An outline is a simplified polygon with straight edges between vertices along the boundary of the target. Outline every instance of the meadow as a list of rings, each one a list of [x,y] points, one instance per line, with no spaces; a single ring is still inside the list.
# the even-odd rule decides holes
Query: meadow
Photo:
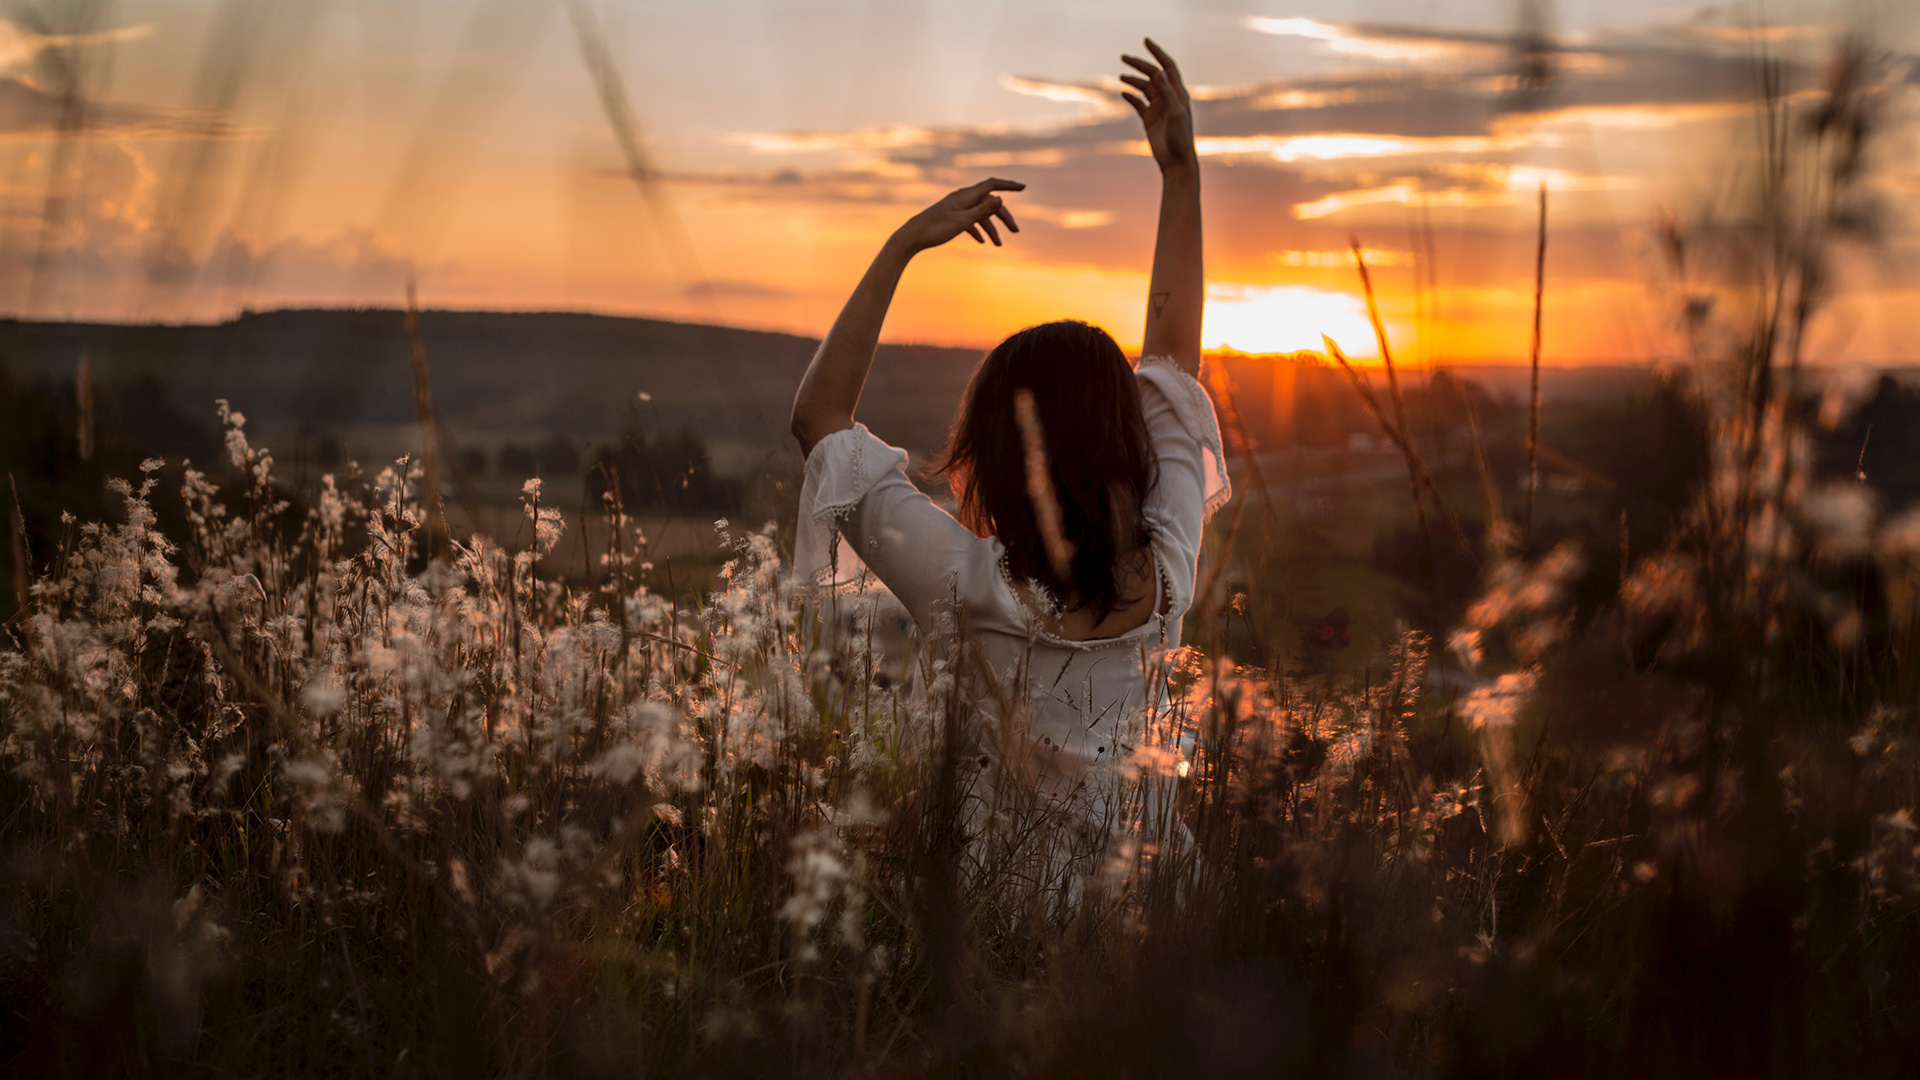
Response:
[[[715,521],[710,590],[663,586],[647,537],[609,483],[590,559],[559,558],[568,524],[538,480],[523,487],[519,544],[447,535],[419,460],[291,484],[224,405],[222,461],[195,468],[153,459],[114,484],[102,521],[68,519],[48,539],[10,522],[16,610],[0,656],[0,1060],[14,1075],[519,1075],[1896,1076],[1920,1060],[1920,595],[1920,511],[1882,496],[1864,462],[1831,460],[1857,405],[1806,370],[1799,344],[1825,298],[1824,259],[1852,239],[1869,101],[1844,64],[1816,102],[1762,101],[1776,131],[1746,219],[1663,232],[1690,352],[1667,365],[1656,402],[1666,434],[1623,495],[1556,512],[1537,483],[1539,436],[1564,426],[1532,404],[1503,433],[1458,386],[1390,370],[1350,373],[1399,469],[1397,526],[1374,539],[1400,608],[1365,628],[1308,618],[1318,563],[1349,540],[1277,503],[1223,376],[1213,386],[1241,458],[1238,499],[1214,521],[1202,598],[1129,769],[1139,801],[1170,789],[1190,844],[1122,834],[1096,864],[1059,872],[1056,822],[1031,812],[1022,774],[983,775],[967,645],[933,649],[903,635],[877,589],[817,596],[784,577],[779,527]],[[1460,459],[1445,466],[1416,421],[1456,398]],[[988,790],[992,814],[962,808]]]

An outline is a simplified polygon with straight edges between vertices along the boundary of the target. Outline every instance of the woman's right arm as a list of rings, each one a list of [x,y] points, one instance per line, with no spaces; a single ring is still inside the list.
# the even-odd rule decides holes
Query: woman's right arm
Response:
[[[1140,116],[1163,181],[1159,220],[1143,339],[1143,356],[1169,356],[1189,374],[1198,377],[1204,306],[1204,270],[1201,233],[1200,181],[1190,99],[1176,63],[1150,38],[1145,43],[1159,64],[1128,55],[1123,60],[1142,74],[1120,76],[1141,95],[1122,94]]]
[[[998,216],[1012,232],[1019,228],[996,192],[1023,190],[1024,183],[991,178],[949,194],[902,225],[883,246],[821,344],[800,383],[791,414],[791,429],[805,456],[825,436],[850,427],[889,306],[907,263],[919,252],[945,243],[964,232],[983,244],[989,236],[996,247],[1002,243],[992,219]]]

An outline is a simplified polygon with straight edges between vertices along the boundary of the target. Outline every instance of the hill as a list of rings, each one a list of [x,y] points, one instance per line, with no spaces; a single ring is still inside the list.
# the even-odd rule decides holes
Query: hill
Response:
[[[689,427],[725,458],[764,454],[789,444],[786,419],[794,388],[818,342],[801,336],[649,319],[580,314],[426,311],[420,317],[436,412],[470,445],[559,435],[582,444],[611,440],[633,426],[663,434]],[[16,381],[72,380],[84,349],[97,385],[143,385],[165,398],[153,406],[211,418],[215,398],[227,398],[266,436],[345,437],[379,444],[383,428],[398,434],[414,423],[414,390],[403,314],[397,310],[290,310],[253,314],[211,325],[143,325],[0,320],[0,361]],[[861,418],[884,438],[921,449],[939,444],[978,354],[972,350],[906,345],[883,345]]]

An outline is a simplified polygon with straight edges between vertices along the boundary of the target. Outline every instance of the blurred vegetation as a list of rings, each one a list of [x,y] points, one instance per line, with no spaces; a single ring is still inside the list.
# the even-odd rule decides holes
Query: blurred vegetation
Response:
[[[683,427],[677,434],[650,439],[643,430],[634,429],[626,432],[616,449],[602,450],[593,463],[588,490],[596,497],[603,497],[614,488],[624,505],[639,509],[672,508],[722,513],[738,512],[742,503],[739,481],[715,475],[705,443],[690,429]]]
[[[1859,242],[1858,159],[1873,117],[1866,51],[1853,50],[1820,93],[1760,102],[1775,137],[1741,222],[1662,231],[1693,351],[1629,397],[1550,402],[1540,418],[1540,485],[1528,474],[1530,410],[1449,378],[1410,382],[1392,417],[1363,408],[1363,378],[1300,363],[1290,400],[1257,368],[1221,362],[1214,390],[1238,458],[1238,497],[1212,522],[1200,601],[1127,759],[1106,776],[1128,809],[1105,846],[1086,847],[1076,812],[1047,806],[1016,753],[994,756],[966,640],[913,641],[876,591],[820,598],[783,579],[775,535],[719,525],[726,566],[662,592],[636,512],[663,499],[729,499],[695,438],[632,437],[594,464],[606,540],[579,569],[553,564],[567,525],[545,483],[526,489],[522,546],[475,541],[427,559],[430,493],[414,465],[286,483],[236,415],[204,437],[97,387],[0,385],[34,581],[0,652],[0,1064],[18,1074],[434,1075],[1905,1076],[1920,1050],[1920,508],[1913,506],[1913,394],[1890,380],[1851,403],[1801,370],[1798,344],[1824,298],[1831,249]],[[207,473],[140,461],[133,434],[189,452]],[[757,512],[790,496],[769,473],[736,496]]]

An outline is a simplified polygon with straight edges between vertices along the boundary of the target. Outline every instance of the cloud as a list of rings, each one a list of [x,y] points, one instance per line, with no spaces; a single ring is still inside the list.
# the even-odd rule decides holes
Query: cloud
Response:
[[[51,138],[218,139],[245,135],[225,119],[217,116],[88,99],[84,96],[71,100],[58,87],[73,76],[74,64],[65,62],[52,69],[56,78],[43,79],[20,75],[0,75],[0,138],[11,142],[38,141]],[[152,24],[140,24],[83,34],[42,34],[0,19],[0,73],[32,64],[50,54],[142,39],[154,33]]]
[[[793,290],[758,282],[723,280],[711,280],[688,286],[684,293],[690,298],[735,299],[761,300],[766,299],[783,299],[797,295]]]
[[[1497,119],[1492,126],[1496,132],[1556,125],[1578,125],[1596,128],[1649,130],[1668,129],[1686,124],[1720,121],[1753,115],[1755,106],[1750,100],[1723,100],[1688,103],[1632,103],[1575,105],[1514,113]]]
[[[1075,103],[1088,107],[1093,113],[1119,115],[1129,110],[1119,94],[1127,88],[1116,79],[1106,79],[1091,83],[1062,82],[1004,74],[999,79],[1003,87],[1018,94],[1061,102]]]
[[[1519,140],[1497,136],[1452,136],[1442,137],[1326,132],[1300,135],[1269,135],[1202,137],[1196,140],[1196,150],[1202,157],[1258,155],[1283,163],[1306,161],[1333,161],[1345,159],[1401,157],[1417,155],[1484,155],[1497,151],[1515,149]]]
[[[839,203],[921,205],[942,188],[921,181],[918,168],[866,157],[848,167],[803,170],[791,167],[767,170],[683,171],[663,174],[662,181],[672,185],[705,190],[711,202],[820,204]],[[631,178],[624,170],[610,169],[598,173],[606,178],[630,184]]]
[[[1324,43],[1330,51],[1338,54],[1379,60],[1426,61],[1441,59],[1496,59],[1511,48],[1510,40],[1485,35],[1445,34],[1430,31],[1362,24],[1336,24],[1298,17],[1282,18],[1247,16],[1241,22],[1247,28],[1269,35],[1299,37]]]
[[[72,49],[137,40],[150,36],[156,28],[151,24],[138,24],[85,34],[42,34],[22,27],[10,21],[0,20],[0,71],[10,70],[33,61],[50,49]]]
[[[1272,253],[1272,260],[1278,264],[1291,267],[1331,268],[1345,270],[1353,268],[1356,263],[1351,249],[1321,251],[1289,250]],[[1410,252],[1385,250],[1368,247],[1361,249],[1368,267],[1395,267],[1413,265],[1414,259]]]
[[[70,111],[67,101],[18,77],[0,77],[0,138],[16,141],[42,140],[62,135],[69,136],[150,139],[202,138],[231,138],[245,134],[221,118],[133,105],[102,102],[83,102],[79,109]]]
[[[457,267],[423,267],[393,252],[368,232],[344,232],[328,238],[291,237],[268,245],[251,244],[229,233],[222,234],[201,258],[166,262],[151,268],[124,244],[75,244],[59,248],[42,261],[32,250],[17,246],[0,247],[0,294],[16,298],[28,295],[37,280],[46,284],[34,308],[24,315],[123,318],[131,311],[148,318],[204,317],[210,310],[236,310],[265,295],[287,303],[351,303],[373,296],[402,297],[409,281],[445,282],[457,276]]]
[[[400,297],[409,279],[447,280],[454,267],[422,266],[400,256],[369,232],[343,232],[326,238],[285,237],[263,242],[226,231],[191,249],[170,248],[167,259],[151,259],[158,180],[141,142],[123,136],[80,143],[56,199],[46,200],[43,175],[15,176],[0,198],[0,294],[9,310],[23,314],[114,318],[200,316],[215,308],[233,310],[264,294],[320,302],[352,302],[373,294]]]
[[[1293,208],[1293,215],[1300,220],[1321,219],[1360,207],[1388,204],[1406,207],[1414,206],[1467,208],[1505,205],[1511,201],[1505,191],[1470,187],[1436,188],[1403,183],[1334,193],[1309,202],[1296,203]]]
[[[1097,209],[1058,207],[1044,203],[1022,200],[1016,208],[1017,219],[1024,227],[1037,222],[1052,225],[1062,229],[1073,230],[1100,228],[1112,224],[1115,219],[1113,211],[1106,209]]]
[[[1434,316],[1465,325],[1507,303],[1517,278],[1530,278],[1537,190],[1552,192],[1552,267],[1564,299],[1597,282],[1613,304],[1643,294],[1654,246],[1645,229],[1657,206],[1726,198],[1755,166],[1753,55],[1717,33],[1613,32],[1527,51],[1506,37],[1283,19],[1256,27],[1321,43],[1352,61],[1342,69],[1208,89],[1194,97],[1199,150],[1206,159],[1209,281],[1244,291],[1214,295],[1220,341],[1249,337],[1233,320],[1276,325],[1354,286],[1348,240],[1353,234],[1386,251],[1368,258],[1391,290],[1409,286],[1413,264],[1435,261],[1431,273],[1457,305]],[[1154,244],[1156,173],[1133,114],[1095,106],[1107,92],[1102,83],[1008,75],[1001,85],[1020,93],[1086,106],[1071,118],[1028,125],[923,126],[749,137],[747,144],[778,162],[760,174],[710,182],[729,199],[844,199],[904,208],[991,173],[1029,184],[1009,201],[1026,228],[1005,257],[1048,269],[1144,267]],[[1818,49],[1781,47],[1773,52],[1794,109],[1818,95],[1824,68]],[[1875,158],[1886,203],[1914,189],[1920,166],[1897,175],[1890,140]],[[1920,230],[1905,222],[1882,242],[1890,250],[1920,250]],[[1906,125],[1920,121],[1920,96],[1907,89]]]
[[[838,131],[750,133],[741,137],[741,141],[755,151],[764,153],[809,152],[841,150],[884,151],[926,145],[934,139],[934,132],[930,129],[905,125],[900,125],[881,129],[863,129]]]

